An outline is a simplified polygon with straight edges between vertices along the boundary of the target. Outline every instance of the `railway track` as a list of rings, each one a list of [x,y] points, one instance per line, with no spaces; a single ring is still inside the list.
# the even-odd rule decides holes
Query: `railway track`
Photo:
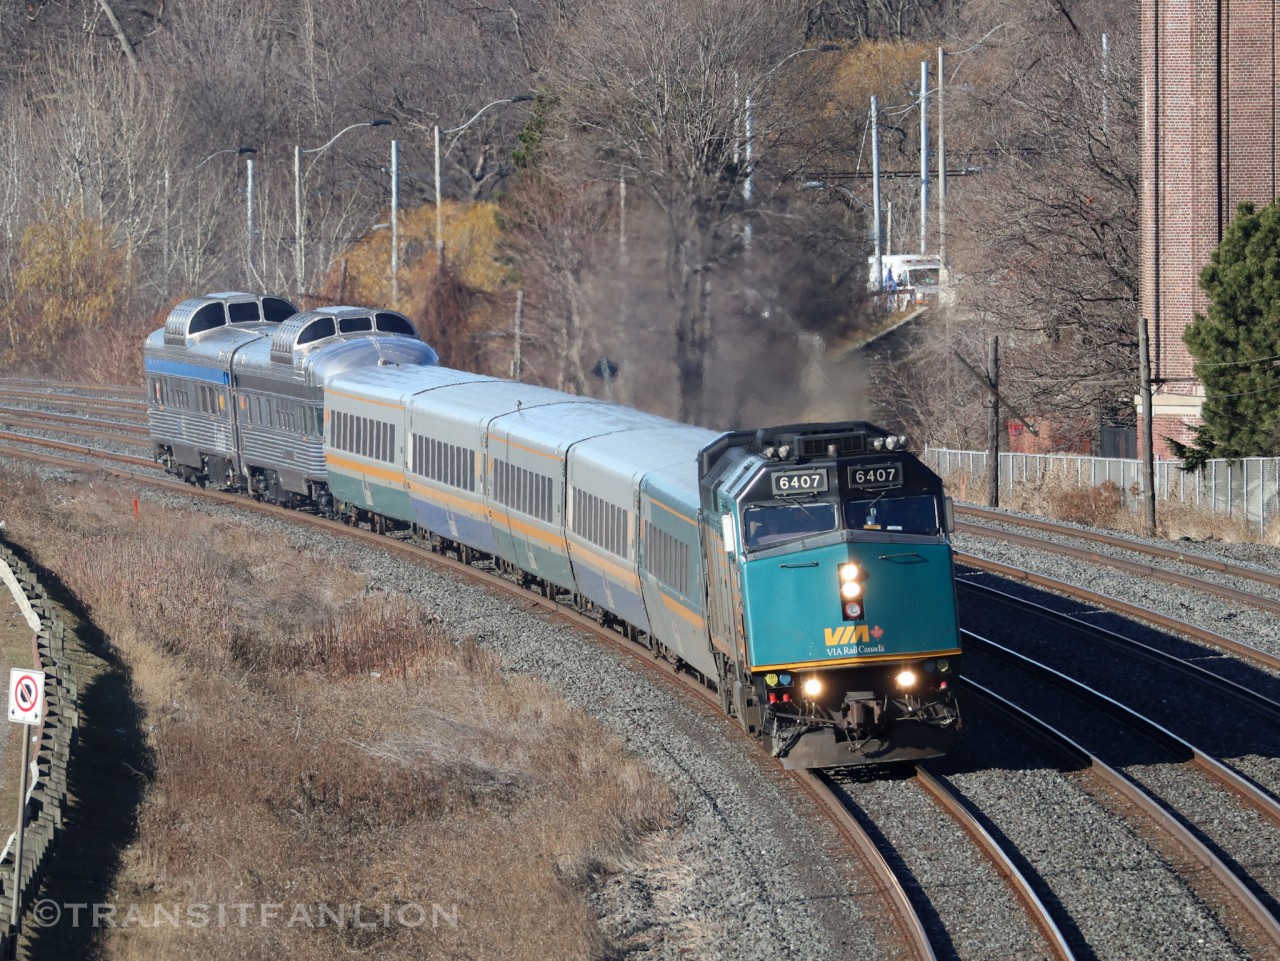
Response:
[[[1058,716],[1052,726],[1073,729],[1073,740],[1094,744],[1094,750],[1119,767],[1151,763],[1182,765],[1230,796],[1226,803],[1240,808],[1229,813],[1237,821],[1241,814],[1258,823],[1255,830],[1265,832],[1272,847],[1280,844],[1280,802],[1275,795],[1274,771],[1257,770],[1254,777],[1247,776],[1228,758],[1244,749],[1238,745],[1209,747],[1192,740],[1197,731],[1175,730],[1177,719],[1158,717],[1146,707],[1140,694],[1126,697],[1119,689],[1127,684],[1114,684],[1108,693],[1028,655],[971,632],[965,632],[971,661],[976,665],[975,676],[1003,678],[1008,691],[1035,689],[1036,703],[1032,710],[1040,717]],[[1258,740],[1275,743],[1280,729],[1273,712],[1259,713],[1253,724],[1260,727]],[[1280,869],[1268,872],[1271,876],[1268,898],[1273,910],[1280,907]],[[1236,863],[1248,863],[1254,855],[1228,851],[1233,839],[1226,837],[1221,843]],[[1193,811],[1181,812],[1187,824],[1196,824],[1197,814]],[[1127,685],[1148,683],[1146,677],[1134,677]],[[985,663],[987,657],[1001,661],[997,668]],[[1178,802],[1166,797],[1165,804],[1175,810]],[[1240,705],[1226,705],[1226,709],[1244,710],[1242,697]],[[1026,700],[1023,694],[1009,694],[1012,700]],[[1204,827],[1206,837],[1213,831]]]
[[[103,396],[82,397],[62,394],[44,393],[36,391],[4,389],[0,388],[0,397],[13,402],[35,403],[64,409],[110,411],[119,412],[137,417],[145,417],[147,406],[143,400],[129,400]]]
[[[149,432],[144,423],[131,424],[71,415],[61,415],[0,406],[0,424],[20,426],[37,426],[44,425],[62,432],[95,436],[105,433],[141,438],[149,445]]]
[[[1224,858],[1212,843],[1207,843],[1200,828],[1166,807],[1166,801],[1132,776],[1124,772],[1041,716],[1041,711],[1024,708],[1013,699],[967,677],[962,682],[967,697],[1000,714],[1026,736],[1040,741],[1046,749],[1064,758],[1069,765],[1093,781],[1091,793],[1106,799],[1126,820],[1144,822],[1133,825],[1136,831],[1152,839],[1172,862],[1196,867],[1185,867],[1179,872],[1210,905],[1238,944],[1245,947],[1254,958],[1275,957],[1280,950],[1280,925],[1271,893],[1263,891],[1236,863]]]
[[[957,507],[957,517],[973,517],[988,524],[957,523],[957,531],[982,537],[1000,537],[1017,540],[1040,549],[1055,551],[1086,560],[1096,560],[1104,556],[1095,551],[1073,549],[1045,539],[1016,535],[1007,528],[1020,528],[1115,548],[1150,558],[1179,563],[1227,574],[1235,578],[1280,588],[1280,574],[1203,555],[1188,550],[1149,543],[1102,531],[1089,530],[1051,520],[1032,518],[966,505]],[[1129,568],[1153,576],[1160,576],[1165,572],[1155,565],[1133,565]],[[993,530],[990,524],[1000,524],[1000,530]]]
[[[99,469],[131,480],[207,498],[297,524],[312,526],[404,556],[416,563],[429,563],[462,573],[491,589],[529,601],[622,651],[639,668],[660,677],[718,710],[718,696],[670,663],[654,658],[647,650],[557,599],[530,591],[497,572],[375,532],[222,492],[195,489],[156,471],[153,463],[114,452],[17,435],[0,434],[0,452],[47,465],[79,470],[91,465],[51,453],[33,452],[15,444],[35,444],[56,451],[83,455],[99,462]],[[825,814],[862,867],[862,877],[871,881],[878,908],[866,912],[882,928],[878,936],[886,949],[884,956],[909,961],[934,961],[938,957],[926,929],[898,877],[840,797],[819,777],[806,771],[783,773]]]
[[[1051,888],[1025,870],[1030,856],[1008,846],[976,807],[948,787],[946,780],[921,769],[913,778],[914,789],[932,798],[931,802],[969,839],[974,859],[981,850],[988,868],[1002,879],[1008,900],[1019,905],[1025,923],[1039,940],[1023,944],[1027,956],[1074,958],[1072,942],[1086,949],[1080,956],[1089,956],[1094,949],[1078,933],[1078,926],[1062,911]],[[930,920],[931,907],[926,897],[922,903],[917,884],[890,869],[892,850],[887,858],[883,838],[879,846],[860,823],[847,793],[839,785],[825,784],[820,776],[797,777],[798,786],[815,804],[829,811],[843,839],[857,851],[867,878],[874,878],[874,896],[882,905],[880,943],[897,945],[894,952],[885,956],[921,958],[957,957],[944,925],[936,915]],[[72,460],[71,455],[95,459],[99,469],[194,494],[191,488],[160,474],[150,460],[109,451],[99,451],[91,446],[17,434],[0,434],[0,447],[18,456],[73,469],[83,469],[87,462]],[[493,587],[537,604],[619,645],[637,663],[653,669],[653,656],[552,598],[541,598],[497,574],[461,564],[458,560],[433,554],[430,561],[466,572]],[[421,562],[424,549],[361,530],[343,527],[307,515],[259,504],[237,496],[204,491],[197,493],[231,504],[286,518],[295,523],[317,523],[375,544],[381,550],[405,551]],[[141,435],[138,430],[123,428],[95,417],[86,425],[83,418],[60,415],[24,416],[26,412],[6,412],[4,423],[28,423],[28,429],[49,433],[70,429],[92,431],[115,432],[114,441],[124,443]],[[1275,912],[1267,906],[1276,897],[1265,888],[1249,892],[1264,912],[1257,917],[1242,905],[1234,910],[1251,917],[1249,932],[1241,936],[1241,943],[1266,944],[1268,914],[1275,923]],[[1280,659],[1268,660],[1267,654],[1219,635],[1205,641],[1242,658],[1252,653],[1264,655],[1254,663],[1280,666]],[[1030,583],[1038,583],[1038,575],[966,556],[962,561]],[[714,697],[685,675],[667,670],[667,678],[710,700]],[[1202,858],[1184,853],[1181,859],[1213,874]],[[129,406],[119,406],[112,415],[128,420],[138,417]],[[1184,634],[1188,626],[1172,617],[1169,621]],[[1051,590],[1063,590],[1063,582],[1053,581]],[[104,460],[116,462],[117,467],[102,467]],[[43,452],[32,452],[27,445],[43,447]],[[1195,838],[1197,831],[1183,824]],[[1076,764],[1084,764],[1076,754]]]

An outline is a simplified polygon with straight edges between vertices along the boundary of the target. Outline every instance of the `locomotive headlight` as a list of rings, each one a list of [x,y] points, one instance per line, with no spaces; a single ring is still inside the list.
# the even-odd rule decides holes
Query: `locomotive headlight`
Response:
[[[822,683],[818,677],[812,677],[805,680],[803,687],[803,691],[806,696],[810,698],[815,698],[822,692]]]
[[[897,449],[899,445],[899,440],[897,436],[890,436],[885,439],[885,446],[888,450],[892,451]]]
[[[896,681],[899,687],[906,689],[914,687],[917,679],[915,672],[911,670],[907,669],[898,673],[896,677]]]
[[[848,562],[838,565],[838,571],[840,582],[840,596],[842,600],[842,613],[845,620],[860,619],[863,613],[861,603],[857,603],[863,594],[863,587],[859,580],[862,574],[861,567],[857,563]]]

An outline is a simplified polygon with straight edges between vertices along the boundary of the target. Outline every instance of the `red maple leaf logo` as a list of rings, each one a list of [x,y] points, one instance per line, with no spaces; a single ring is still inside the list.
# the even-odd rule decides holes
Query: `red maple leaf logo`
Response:
[[[883,629],[877,624],[870,632],[874,638],[878,641],[885,633]]]

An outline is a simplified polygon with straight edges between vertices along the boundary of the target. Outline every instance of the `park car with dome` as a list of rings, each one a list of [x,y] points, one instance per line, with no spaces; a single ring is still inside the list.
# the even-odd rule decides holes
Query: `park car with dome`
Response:
[[[360,308],[325,308],[259,328],[248,322],[151,335],[146,354],[155,456],[181,476],[385,531],[399,530],[431,549],[495,567],[529,588],[580,608],[717,688],[723,708],[788,767],[831,767],[913,760],[945,753],[960,723],[952,691],[960,656],[950,540],[951,508],[938,477],[907,449],[906,439],[860,420],[719,433],[586,397],[440,366],[399,314]],[[175,399],[201,386],[213,395],[175,410]]]

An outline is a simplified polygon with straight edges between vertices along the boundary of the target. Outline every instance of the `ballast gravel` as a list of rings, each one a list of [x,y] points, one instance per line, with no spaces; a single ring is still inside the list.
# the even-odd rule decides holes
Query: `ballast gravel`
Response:
[[[560,679],[564,697],[604,723],[671,785],[679,801],[679,822],[652,841],[662,849],[651,865],[606,878],[590,895],[610,944],[610,958],[662,961],[669,959],[881,958],[885,947],[872,941],[868,913],[880,908],[843,855],[834,854],[831,830],[745,739],[734,735],[712,709],[691,709],[687,698],[632,668],[626,657],[513,599],[494,595],[452,573],[418,565],[337,537],[255,517],[263,536],[277,536],[362,572],[376,588],[406,593],[427,605],[452,633],[470,636],[505,657],[512,670]],[[1039,891],[1071,917],[1066,933],[1080,957],[1128,959],[1247,958],[1149,842],[1106,808],[1074,773],[1061,771],[974,710],[952,755],[930,766],[978,809],[989,829],[1009,845]],[[924,898],[935,911],[932,927],[943,933],[939,958],[1045,958],[1026,922],[984,870],[975,868],[971,883],[958,882],[949,852],[967,843],[919,801],[919,793],[892,776],[870,776],[852,791],[901,854]],[[957,535],[957,548],[1053,576],[1087,583],[1096,590],[1171,613],[1280,653],[1280,629],[1270,615],[1256,616],[1213,598],[984,537]],[[1259,545],[1183,545],[1272,570],[1280,569],[1280,551]],[[185,509],[243,519],[241,511],[167,493],[144,494]]]
[[[832,830],[750,742],[729,730],[711,706],[693,707],[666,682],[637,671],[626,656],[519,599],[495,595],[449,571],[410,561],[337,537],[255,516],[252,522],[264,537],[276,537],[363,574],[373,588],[404,594],[427,607],[452,635],[471,638],[502,656],[512,670],[552,681],[566,699],[621,736],[629,749],[668,782],[678,799],[678,824],[650,842],[664,847],[655,870],[638,869],[608,878],[590,895],[616,958],[640,961],[677,961],[692,957],[762,961],[786,958],[872,960],[883,957],[861,912],[876,909],[878,894],[859,890],[856,869],[843,855],[833,854]],[[163,493],[145,494],[177,508],[244,520],[243,511]]]

